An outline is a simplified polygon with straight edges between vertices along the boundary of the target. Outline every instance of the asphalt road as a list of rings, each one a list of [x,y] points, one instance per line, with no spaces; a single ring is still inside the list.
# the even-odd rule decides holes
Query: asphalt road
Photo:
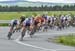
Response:
[[[70,27],[61,31],[57,31],[56,29],[54,30],[48,30],[48,32],[43,32],[41,31],[36,33],[33,37],[34,38],[30,38],[27,34],[24,38],[24,41],[19,41],[20,35],[21,35],[20,32],[17,32],[13,34],[12,39],[13,40],[8,40],[7,38],[7,34],[9,30],[9,27],[0,27],[0,51],[75,51],[75,47],[72,47],[59,44],[50,42],[48,42],[48,38],[52,38],[56,36],[65,35],[67,35],[71,33],[75,33],[75,27]]]

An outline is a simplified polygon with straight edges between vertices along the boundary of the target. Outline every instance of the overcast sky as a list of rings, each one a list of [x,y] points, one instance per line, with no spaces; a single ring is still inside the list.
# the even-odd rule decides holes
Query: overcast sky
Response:
[[[28,1],[39,2],[39,1],[42,2],[48,2],[59,3],[75,3],[75,0],[26,0]],[[22,1],[20,0],[0,0],[1,1]]]

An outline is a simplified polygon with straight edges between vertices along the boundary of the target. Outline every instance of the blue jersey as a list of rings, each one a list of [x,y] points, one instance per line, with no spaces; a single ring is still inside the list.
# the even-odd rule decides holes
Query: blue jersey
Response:
[[[26,22],[28,24],[30,24],[30,20],[31,21],[29,18]]]
[[[47,20],[47,16],[43,16],[44,19]]]

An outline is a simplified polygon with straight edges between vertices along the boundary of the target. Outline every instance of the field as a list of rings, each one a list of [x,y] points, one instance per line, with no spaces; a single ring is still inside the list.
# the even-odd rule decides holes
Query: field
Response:
[[[0,20],[6,20],[17,19],[15,18],[19,19],[21,17],[19,16],[26,15],[24,16],[28,17],[32,15],[42,14],[46,12],[44,11],[36,11],[32,12],[0,12]],[[75,15],[75,11],[48,11],[48,15],[56,15],[57,16],[61,14],[65,14],[63,15],[68,14]]]

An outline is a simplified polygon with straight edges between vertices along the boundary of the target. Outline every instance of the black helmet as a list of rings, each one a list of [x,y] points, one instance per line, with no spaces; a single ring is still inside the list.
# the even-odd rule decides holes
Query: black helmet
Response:
[[[21,23],[25,20],[25,17],[23,16],[20,17]]]

